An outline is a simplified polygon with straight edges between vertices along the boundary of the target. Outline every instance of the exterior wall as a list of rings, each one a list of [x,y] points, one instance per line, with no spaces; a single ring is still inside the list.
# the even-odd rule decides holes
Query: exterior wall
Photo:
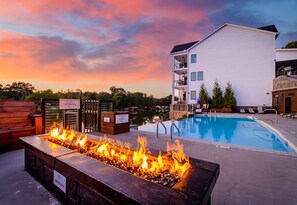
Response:
[[[276,110],[277,108],[278,113],[288,113],[285,109],[285,102],[286,98],[290,98],[291,102],[291,107],[290,105],[291,112],[289,113],[297,113],[297,79],[292,78],[285,76],[280,76],[274,79],[273,80],[273,96],[272,98],[273,102],[273,106]]]
[[[278,112],[279,113],[286,113],[285,110],[285,98],[291,98],[291,113],[297,113],[297,88],[293,89],[291,89],[276,91],[273,92],[273,106]]]
[[[217,79],[224,93],[227,82],[231,82],[234,91],[238,106],[253,106],[262,105],[271,106],[272,104],[271,100],[272,82],[271,82],[274,77],[275,60],[275,35],[271,33],[247,29],[241,28],[235,26],[227,25],[190,50],[188,57],[188,67],[189,65],[188,76],[189,83],[187,97],[190,99],[190,92],[195,89],[198,97],[201,83],[204,82],[210,96],[212,96],[212,91],[215,79]],[[203,71],[203,81],[191,81],[190,76],[191,72],[197,72],[199,71]],[[197,53],[197,63],[191,63],[191,54]],[[197,100],[189,100],[189,103],[196,103]]]
[[[297,49],[276,49],[276,61],[281,61],[290,60],[297,59]]]
[[[173,111],[172,116],[172,118],[170,119],[176,120],[184,117],[185,116],[189,117],[188,116],[188,112],[186,111]]]

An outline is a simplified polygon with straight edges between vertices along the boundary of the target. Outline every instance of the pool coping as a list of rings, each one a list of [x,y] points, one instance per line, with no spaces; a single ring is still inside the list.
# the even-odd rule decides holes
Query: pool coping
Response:
[[[292,142],[289,138],[293,137],[293,135],[288,132],[289,133],[284,133],[288,131],[282,129],[281,127],[275,128],[276,125],[272,126],[273,125],[268,124],[260,119],[256,119],[258,118],[254,119],[255,120],[259,123],[262,124],[262,125],[267,127],[279,135],[282,139],[283,140],[289,145],[287,146],[290,146],[297,155],[297,146],[293,143]]]

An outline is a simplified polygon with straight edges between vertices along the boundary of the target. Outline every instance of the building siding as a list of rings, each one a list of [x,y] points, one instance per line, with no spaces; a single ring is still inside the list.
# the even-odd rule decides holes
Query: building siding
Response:
[[[227,25],[193,48],[189,51],[188,62],[190,62],[190,58],[191,54],[197,54],[197,63],[189,63],[188,79],[190,79],[190,73],[193,72],[203,71],[203,81],[188,81],[189,83],[187,94],[188,103],[195,104],[198,100],[191,100],[190,95],[191,91],[197,91],[197,96],[198,96],[201,83],[204,83],[210,96],[212,96],[212,91],[215,80],[218,80],[223,92],[224,92],[227,82],[231,82],[237,101],[237,106],[253,106],[262,105],[271,106],[272,102],[271,98],[272,84],[271,80],[274,78],[275,56],[275,37],[274,33],[268,33],[235,27]]]
[[[297,49],[276,49],[276,61],[283,61],[288,60],[297,59]]]

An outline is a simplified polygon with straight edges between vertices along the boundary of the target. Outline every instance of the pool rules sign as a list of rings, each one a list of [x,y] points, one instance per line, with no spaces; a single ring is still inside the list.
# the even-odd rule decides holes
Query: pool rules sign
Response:
[[[80,109],[80,99],[59,99],[59,109]]]
[[[65,193],[66,193],[66,177],[61,174],[55,170],[54,169],[54,174],[53,183],[61,190]]]

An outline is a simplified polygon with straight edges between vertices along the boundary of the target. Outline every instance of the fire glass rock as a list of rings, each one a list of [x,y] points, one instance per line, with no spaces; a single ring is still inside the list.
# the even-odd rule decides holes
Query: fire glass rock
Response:
[[[50,135],[43,137],[44,139],[76,151],[80,153],[96,159],[110,165],[129,172],[144,179],[168,187],[172,187],[191,166],[190,165],[189,159],[183,152],[183,147],[177,140],[173,146],[167,145],[167,154],[162,155],[160,151],[158,158],[150,155],[149,156],[149,151],[146,146],[147,145],[146,138],[142,137],[138,137],[138,141],[139,145],[138,150],[131,150],[127,144],[107,137],[101,137],[99,141],[95,141],[87,138],[87,135],[83,135],[72,132],[74,131],[62,129],[58,127],[53,127]]]

